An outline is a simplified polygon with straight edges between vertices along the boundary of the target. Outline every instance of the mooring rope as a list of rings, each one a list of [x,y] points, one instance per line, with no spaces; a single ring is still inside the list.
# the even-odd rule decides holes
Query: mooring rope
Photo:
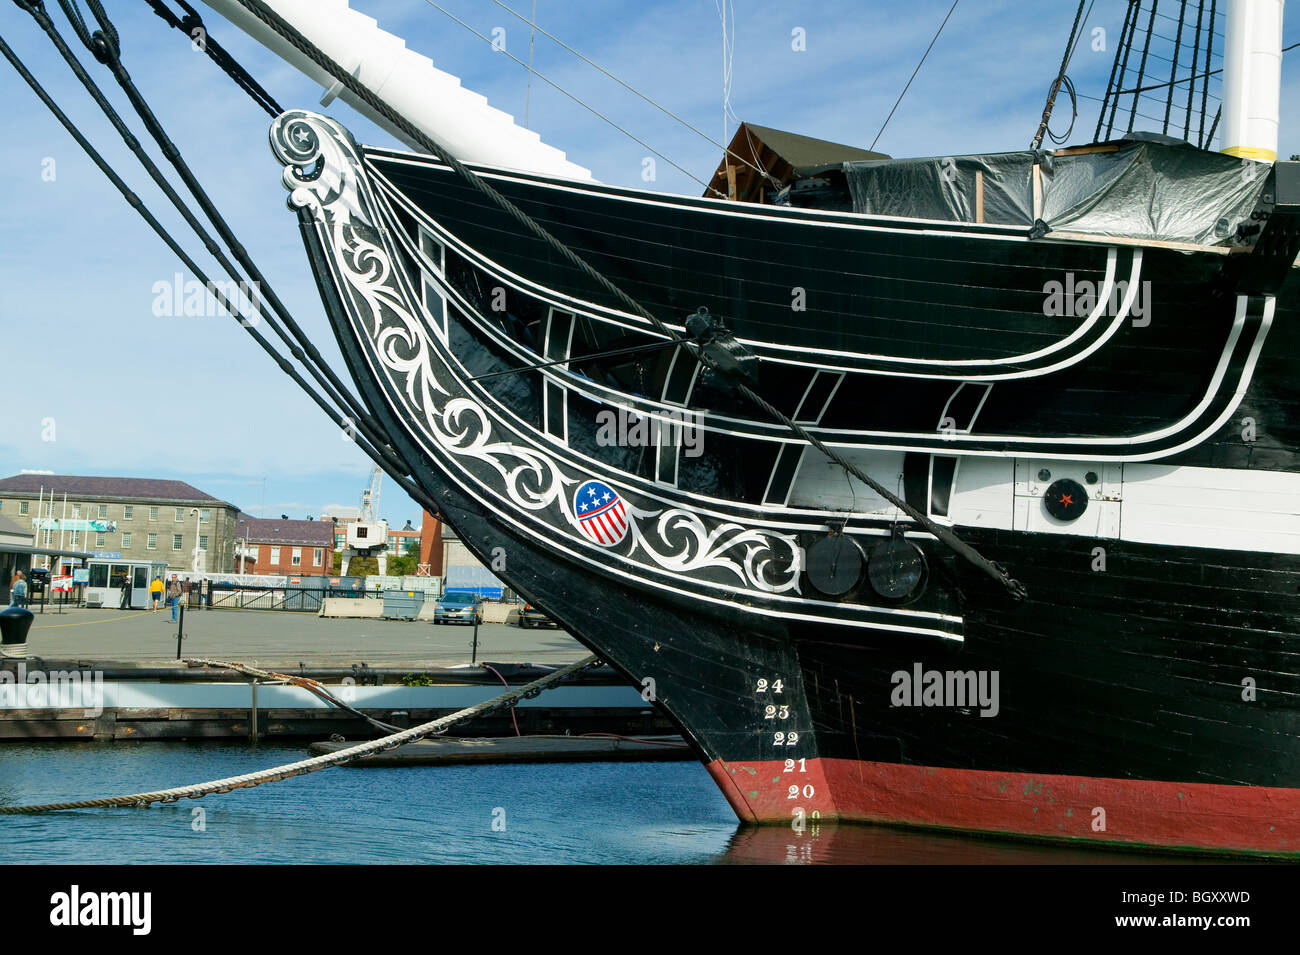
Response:
[[[340,751],[242,775],[167,789],[112,797],[35,805],[0,807],[0,815],[32,814],[63,810],[89,808],[146,807],[154,803],[173,803],[182,798],[199,798],[211,794],[220,794],[319,771],[441,733],[455,724],[531,698],[552,685],[601,662],[594,654],[514,690],[452,714],[379,739],[359,744]]]
[[[200,658],[186,658],[185,663],[216,668],[229,669],[272,682],[289,684],[306,690],[322,700],[388,733],[400,732],[401,728],[378,720],[351,706],[336,696],[322,683],[310,678],[270,671],[239,662],[230,662],[211,660]]]

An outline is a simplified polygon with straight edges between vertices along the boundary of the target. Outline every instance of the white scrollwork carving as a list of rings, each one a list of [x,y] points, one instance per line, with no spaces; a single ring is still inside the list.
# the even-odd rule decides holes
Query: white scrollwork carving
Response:
[[[617,475],[594,475],[557,460],[536,446],[496,436],[509,430],[493,420],[483,405],[466,394],[431,342],[408,277],[400,275],[380,207],[365,176],[359,149],[343,126],[318,114],[295,110],[284,113],[272,123],[270,138],[276,157],[285,164],[284,178],[291,208],[306,209],[319,225],[331,258],[332,279],[365,333],[360,342],[378,361],[404,396],[402,416],[446,453],[485,465],[473,471],[483,490],[570,532],[574,540],[591,545],[578,528],[566,490],[591,476],[617,482]],[[744,587],[767,593],[797,592],[804,558],[794,536],[770,530],[758,531],[730,521],[707,520],[688,508],[665,501],[658,509],[624,493],[632,519],[626,558],[641,553],[659,569],[705,581],[720,573]]]

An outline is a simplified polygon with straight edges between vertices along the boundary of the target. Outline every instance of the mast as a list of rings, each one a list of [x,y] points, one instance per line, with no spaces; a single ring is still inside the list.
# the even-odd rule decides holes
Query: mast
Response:
[[[567,160],[565,153],[542,142],[538,134],[516,124],[509,114],[489,106],[485,97],[462,87],[458,77],[436,68],[430,59],[406,48],[404,40],[379,28],[376,20],[350,8],[346,0],[264,0],[269,7],[366,86],[389,107],[465,161],[571,179],[592,181],[591,171]],[[323,69],[251,14],[239,0],[205,0],[206,4],[325,89],[322,107],[338,97],[412,148],[419,148],[385,119],[356,98]]]
[[[1281,72],[1281,49],[1284,0],[1229,0],[1226,23],[1226,44],[1224,56],[1221,151],[1230,155],[1266,162],[1274,162],[1277,158]]]

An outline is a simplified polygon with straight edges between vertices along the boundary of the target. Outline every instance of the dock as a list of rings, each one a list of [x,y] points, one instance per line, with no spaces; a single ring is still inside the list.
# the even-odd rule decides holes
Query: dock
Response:
[[[176,628],[165,613],[104,609],[39,615],[29,635],[27,659],[0,661],[0,741],[71,740],[290,740],[367,739],[383,733],[363,716],[398,729],[418,725],[499,695],[506,686],[522,686],[588,654],[566,633],[489,624],[479,627],[476,663],[472,628],[435,625],[422,621],[335,620],[304,614],[219,610],[187,614],[180,661],[176,659]],[[511,709],[478,717],[456,728],[460,737],[565,736],[589,740],[588,733],[651,738],[675,733],[675,728],[619,674],[605,666],[583,673]],[[237,670],[187,664],[189,658],[221,659],[317,681],[363,717],[330,704],[304,687],[260,680]]]

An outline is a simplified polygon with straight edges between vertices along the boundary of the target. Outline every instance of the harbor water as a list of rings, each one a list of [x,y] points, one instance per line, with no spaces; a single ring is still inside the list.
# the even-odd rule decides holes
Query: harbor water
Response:
[[[65,811],[38,816],[0,816],[0,863],[81,864],[218,863],[508,864],[915,863],[970,864],[1159,862],[1160,856],[1006,842],[868,826],[741,827],[703,766],[690,762],[520,764],[398,768],[336,768],[232,793],[148,808]],[[261,743],[8,743],[0,760],[0,805],[31,804],[139,792],[236,775],[305,758],[306,747]]]

